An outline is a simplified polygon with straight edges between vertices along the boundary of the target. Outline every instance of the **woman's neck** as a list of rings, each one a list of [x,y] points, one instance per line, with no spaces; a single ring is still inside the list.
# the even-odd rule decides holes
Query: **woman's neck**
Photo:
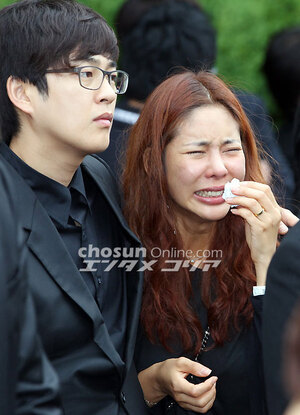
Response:
[[[191,226],[191,225],[181,220],[177,222],[177,228],[181,236],[183,243],[184,248],[186,251],[189,250],[195,253],[196,251],[210,249],[211,240],[214,230],[215,226],[215,222],[210,222],[200,223],[195,226]]]

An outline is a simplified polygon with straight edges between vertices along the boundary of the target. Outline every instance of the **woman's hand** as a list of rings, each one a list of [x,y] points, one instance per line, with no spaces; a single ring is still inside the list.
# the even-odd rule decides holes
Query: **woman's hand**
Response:
[[[168,395],[172,396],[174,399],[182,408],[200,413],[206,413],[212,406],[216,396],[216,385],[217,377],[213,376],[202,383],[195,385],[185,379],[190,374],[200,377],[207,377],[212,371],[201,364],[186,358],[181,357],[174,359],[168,359],[162,362],[157,363],[139,373],[138,377],[142,387],[145,399],[151,402],[157,402]]]
[[[232,192],[238,197],[226,199],[226,203],[240,205],[235,209],[230,210],[235,215],[241,216],[245,221],[245,225],[246,239],[251,252],[251,256],[256,269],[257,285],[265,285],[268,266],[275,252],[280,224],[282,215],[281,209],[277,203],[273,194],[269,186],[264,184],[251,181],[240,182],[239,187],[233,187]]]

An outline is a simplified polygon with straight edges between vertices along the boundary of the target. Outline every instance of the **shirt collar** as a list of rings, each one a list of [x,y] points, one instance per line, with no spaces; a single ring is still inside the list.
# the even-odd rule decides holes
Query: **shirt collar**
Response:
[[[81,166],[78,168],[75,173],[69,186],[67,187],[44,175],[29,166],[12,151],[6,144],[2,143],[1,146],[2,147],[1,151],[4,157],[15,169],[19,173],[34,192],[38,199],[45,209],[50,217],[63,226],[67,226],[71,204],[71,199],[70,188],[73,188],[83,195],[88,206]]]

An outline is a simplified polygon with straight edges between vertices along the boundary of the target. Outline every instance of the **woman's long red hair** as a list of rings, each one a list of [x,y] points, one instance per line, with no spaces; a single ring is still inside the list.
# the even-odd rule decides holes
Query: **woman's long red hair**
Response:
[[[137,122],[133,127],[130,134],[123,178],[125,205],[125,215],[131,228],[138,236],[150,254],[152,249],[158,247],[164,250],[184,249],[180,235],[174,234],[175,218],[167,205],[171,205],[164,168],[164,154],[166,146],[173,138],[179,125],[189,112],[204,105],[220,104],[227,108],[239,124],[241,136],[246,162],[246,173],[245,180],[264,182],[260,169],[256,142],[247,118],[237,99],[224,82],[214,75],[206,72],[194,73],[189,71],[172,76],[157,87],[147,100]],[[245,238],[244,223],[242,219],[233,215],[228,215],[223,219],[217,222],[210,249],[222,250],[223,254],[221,264],[211,272],[203,272],[201,295],[208,312],[208,321],[215,344],[222,344],[229,336],[229,330],[232,325],[239,331],[241,319],[247,324],[252,320],[253,312],[250,297],[256,277],[248,246]],[[144,328],[151,341],[159,340],[169,350],[172,339],[179,337],[185,350],[199,350],[202,339],[203,328],[190,303],[192,291],[188,270],[182,268],[176,273],[163,271],[165,258],[160,257],[153,270],[146,272],[141,317]]]

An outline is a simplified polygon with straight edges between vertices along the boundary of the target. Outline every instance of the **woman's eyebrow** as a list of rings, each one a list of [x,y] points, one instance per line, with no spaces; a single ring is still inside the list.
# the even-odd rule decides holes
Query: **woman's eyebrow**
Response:
[[[184,146],[192,146],[190,145],[197,146],[204,146],[209,144],[210,142],[206,140],[200,140],[202,141],[193,142],[184,144]]]

